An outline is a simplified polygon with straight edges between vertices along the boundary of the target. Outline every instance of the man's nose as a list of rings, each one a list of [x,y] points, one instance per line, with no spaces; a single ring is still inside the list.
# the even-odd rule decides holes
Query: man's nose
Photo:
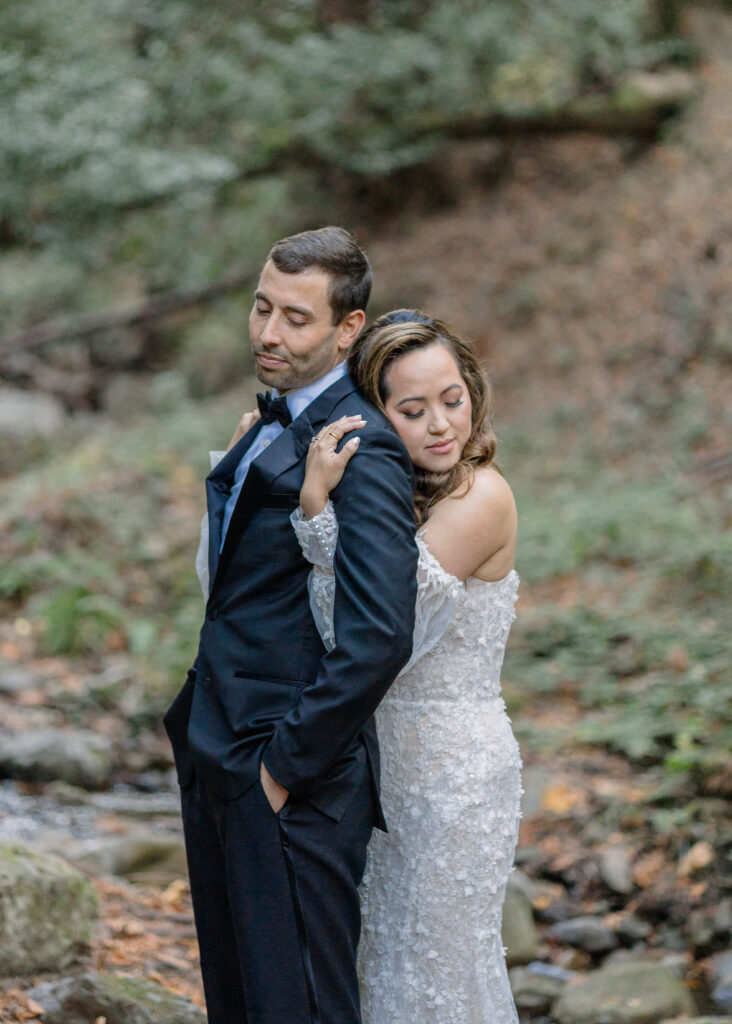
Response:
[[[259,339],[262,344],[269,345],[275,345],[279,343],[279,332],[278,327],[279,319],[274,310],[266,319]]]

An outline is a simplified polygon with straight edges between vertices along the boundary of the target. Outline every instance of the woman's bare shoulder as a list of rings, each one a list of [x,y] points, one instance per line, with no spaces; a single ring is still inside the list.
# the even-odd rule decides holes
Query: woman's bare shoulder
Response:
[[[440,504],[444,509],[444,513],[451,516],[474,517],[484,523],[487,518],[493,521],[504,519],[513,519],[516,514],[516,505],[512,489],[503,475],[491,466],[478,468],[474,473],[468,490],[466,485],[461,485]]]
[[[427,541],[444,568],[463,579],[472,574],[497,554],[505,551],[508,559],[512,559],[515,544],[517,520],[515,501],[509,484],[497,471],[487,466],[475,472],[469,491],[464,484],[436,505],[426,524]]]

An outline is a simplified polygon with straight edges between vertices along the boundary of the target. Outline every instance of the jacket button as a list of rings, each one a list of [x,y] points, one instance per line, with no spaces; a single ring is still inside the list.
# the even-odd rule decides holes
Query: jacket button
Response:
[[[210,620],[215,620],[218,616],[219,612],[218,608],[214,606],[209,612],[208,616]]]

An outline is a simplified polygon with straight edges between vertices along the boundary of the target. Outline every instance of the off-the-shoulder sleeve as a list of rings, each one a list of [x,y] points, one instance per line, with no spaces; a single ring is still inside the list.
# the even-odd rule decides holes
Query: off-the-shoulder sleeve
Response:
[[[329,500],[323,511],[308,521],[300,507],[293,514],[291,519],[304,556],[314,566],[308,581],[311,610],[321,637],[327,649],[335,647],[334,625],[335,581],[333,570],[333,560],[338,538],[338,521],[332,504]],[[464,585],[459,579],[446,572],[431,553],[424,538],[418,535],[416,539],[419,553],[413,653],[402,672],[407,671],[417,660],[434,647],[443,634],[450,620],[456,595]]]
[[[200,528],[199,544],[195,560],[195,568],[205,601],[208,600],[210,583],[209,578],[209,565],[208,561],[209,547],[209,530],[208,515],[206,512],[202,518]],[[210,465],[212,471],[227,453],[226,450],[209,451]]]
[[[406,672],[438,643],[449,623],[453,612],[456,597],[464,587],[464,583],[454,576],[446,572],[430,551],[420,531],[416,539],[419,555],[417,570],[417,580],[418,584],[415,611],[414,641],[412,655],[400,674]]]

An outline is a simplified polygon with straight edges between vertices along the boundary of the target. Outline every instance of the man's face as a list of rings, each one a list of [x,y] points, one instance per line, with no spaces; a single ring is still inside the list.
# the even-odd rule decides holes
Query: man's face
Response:
[[[347,317],[338,325],[332,324],[332,312],[328,299],[329,275],[316,268],[299,273],[287,274],[277,269],[272,260],[267,260],[262,271],[249,320],[249,329],[257,376],[265,385],[276,388],[280,394],[302,387],[319,379],[341,361],[354,336]]]

